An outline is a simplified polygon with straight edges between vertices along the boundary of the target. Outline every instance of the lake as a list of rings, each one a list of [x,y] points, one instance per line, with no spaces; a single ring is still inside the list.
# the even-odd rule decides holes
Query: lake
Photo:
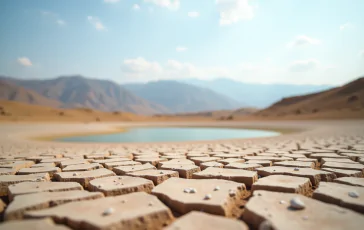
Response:
[[[125,132],[110,134],[100,134],[83,136],[67,137],[57,139],[57,141],[68,142],[88,142],[111,143],[126,143],[149,142],[171,142],[194,141],[220,140],[227,139],[247,138],[262,137],[268,137],[280,135],[278,132],[258,130],[225,128],[212,128],[190,127],[177,128],[171,127],[165,128],[145,127],[143,128],[133,128],[129,129]]]

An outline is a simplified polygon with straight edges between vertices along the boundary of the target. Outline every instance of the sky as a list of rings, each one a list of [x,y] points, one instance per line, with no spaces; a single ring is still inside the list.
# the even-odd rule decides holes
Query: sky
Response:
[[[364,75],[364,0],[158,0],[0,0],[0,74],[24,79],[37,78],[43,79],[69,75],[81,75],[92,78],[107,79],[120,83],[133,82],[143,82],[166,79],[176,80],[194,78],[209,80],[217,78],[228,78],[243,82],[305,84],[324,84],[339,85]]]

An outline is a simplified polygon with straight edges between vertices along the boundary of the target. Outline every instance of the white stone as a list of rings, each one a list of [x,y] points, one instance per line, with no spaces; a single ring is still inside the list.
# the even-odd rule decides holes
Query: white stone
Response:
[[[348,193],[349,196],[353,198],[358,198],[359,197],[359,193],[355,191],[352,191]]]
[[[190,193],[196,193],[198,191],[194,188],[190,188]]]
[[[184,191],[186,193],[190,193],[191,190],[189,188],[185,188]]]
[[[297,197],[296,197],[290,200],[290,207],[294,209],[300,210],[305,208],[305,205],[302,200]]]
[[[111,208],[109,208],[105,210],[104,210],[103,214],[104,216],[111,215],[113,212],[114,214],[114,209],[110,207]]]
[[[204,198],[204,200],[210,200],[212,197],[212,195],[210,194],[206,194]]]

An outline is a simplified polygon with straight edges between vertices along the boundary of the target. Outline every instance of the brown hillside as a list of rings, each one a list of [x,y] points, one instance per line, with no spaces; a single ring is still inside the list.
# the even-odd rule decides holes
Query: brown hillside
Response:
[[[144,120],[145,117],[129,113],[121,112],[105,112],[91,109],[87,108],[65,109],[59,109],[51,107],[37,105],[33,105],[19,102],[11,101],[0,100],[0,121],[33,121],[40,122],[49,121],[64,122],[75,121],[79,122],[114,121],[135,121]]]
[[[305,115],[325,113],[327,114],[334,113],[341,113],[346,110],[345,115],[349,111],[358,112],[364,110],[364,78],[360,78],[343,86],[317,93],[301,96],[285,98],[269,107],[256,113],[255,115],[262,116],[276,116]]]
[[[0,80],[0,100],[7,100],[21,102],[30,104],[48,106],[57,107],[62,106],[60,102],[55,100],[49,99],[31,90],[27,89],[24,88],[2,80]]]

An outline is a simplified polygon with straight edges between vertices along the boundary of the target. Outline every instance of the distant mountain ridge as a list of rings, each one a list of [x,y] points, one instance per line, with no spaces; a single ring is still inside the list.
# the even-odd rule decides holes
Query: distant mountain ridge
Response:
[[[152,82],[137,84],[127,84],[121,85],[125,88],[140,97],[152,102],[162,105],[174,113],[185,113],[218,110],[235,109],[243,106],[243,104],[228,97],[215,92],[215,91],[180,82],[171,80],[161,80]]]
[[[121,111],[130,112],[138,114],[145,114],[149,115],[153,114],[170,112],[167,109],[160,105],[149,102],[131,93],[119,85],[111,81],[103,80],[90,79],[80,76],[68,76],[66,77],[59,77],[54,79],[38,80],[24,80],[6,77],[0,77],[1,81],[29,90],[31,90],[46,98],[59,102],[59,104],[54,104],[54,107],[70,108],[79,107],[83,107],[105,111]]]
[[[245,83],[225,78],[220,78],[212,80],[206,80],[192,79],[180,80],[182,82],[210,89],[223,95],[228,96],[233,99],[242,103],[249,107],[254,107],[263,108],[267,107],[283,98],[292,96],[312,93],[333,88],[333,86],[327,85],[305,85],[283,84],[269,84],[249,83]]]

